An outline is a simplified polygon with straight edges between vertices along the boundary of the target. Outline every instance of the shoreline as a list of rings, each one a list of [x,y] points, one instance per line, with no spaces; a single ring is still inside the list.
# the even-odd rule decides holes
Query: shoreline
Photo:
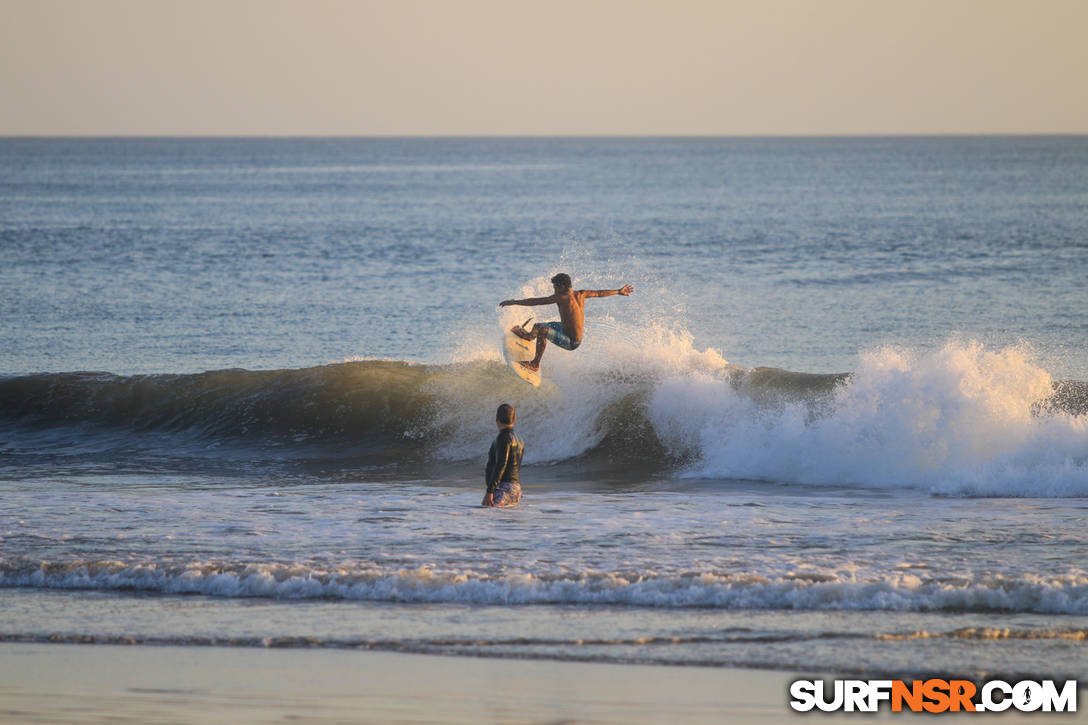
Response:
[[[298,720],[310,723],[343,722],[372,723],[665,723],[679,725],[729,722],[792,723],[808,716],[789,709],[789,682],[812,674],[755,669],[593,663],[398,653],[381,651],[107,645],[0,642],[0,718],[6,723],[218,723],[240,725]],[[1070,723],[1077,716],[1007,713],[998,716],[1003,723],[1048,721],[1053,716]],[[819,716],[822,723],[858,721],[859,713],[838,713]],[[914,718],[927,715],[881,712],[875,717]]]

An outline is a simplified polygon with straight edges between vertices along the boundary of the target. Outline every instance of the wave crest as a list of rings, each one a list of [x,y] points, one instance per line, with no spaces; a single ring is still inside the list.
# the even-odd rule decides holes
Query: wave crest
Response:
[[[574,355],[553,351],[544,385],[537,390],[521,383],[492,354],[445,365],[419,365],[393,361],[357,361],[300,370],[264,371],[226,370],[193,375],[118,376],[100,373],[41,374],[0,379],[0,426],[8,435],[0,454],[78,451],[88,437],[116,456],[140,446],[201,451],[232,445],[298,458],[319,457],[352,465],[415,461],[477,461],[494,435],[494,411],[500,402],[514,403],[527,447],[526,464],[567,461],[625,475],[747,479],[799,484],[925,488],[943,495],[1084,496],[1088,488],[1088,384],[1053,380],[1023,348],[988,350],[976,343],[955,343],[924,356],[889,348],[864,353],[851,374],[812,374],[769,368],[746,369],[731,365],[714,350],[698,351],[687,333],[659,328],[645,330],[641,345],[607,335]]]

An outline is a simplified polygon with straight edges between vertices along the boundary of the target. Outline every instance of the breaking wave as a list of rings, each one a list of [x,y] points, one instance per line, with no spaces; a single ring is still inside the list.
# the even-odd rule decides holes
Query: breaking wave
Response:
[[[698,351],[687,333],[655,328],[636,345],[619,335],[603,335],[573,355],[551,352],[544,385],[534,390],[507,373],[493,346],[460,362],[438,365],[366,360],[295,370],[262,371],[226,370],[190,375],[119,376],[105,373],[53,373],[0,378],[0,460],[21,455],[80,453],[92,448],[119,456],[132,449],[171,448],[201,455],[236,447],[278,456],[340,458],[353,464],[383,465],[408,458],[435,461],[476,461],[493,435],[493,412],[500,401],[514,403],[528,448],[526,464],[570,462],[681,477],[759,480],[798,484],[925,488],[937,494],[997,496],[1088,496],[1088,383],[1054,380],[1020,347],[992,351],[975,342],[953,343],[926,355],[887,347],[862,354],[852,374],[818,374],[733,366],[713,349]]]
[[[1020,574],[1014,576],[984,575],[954,581],[896,574],[866,580],[829,573],[825,576],[773,576],[699,572],[672,574],[623,573],[586,571],[553,574],[514,572],[492,575],[472,571],[366,566],[326,568],[295,564],[191,562],[156,562],[134,563],[105,560],[57,562],[0,559],[0,587],[19,587],[189,594],[228,598],[317,599],[492,605],[575,604],[650,607],[785,610],[848,610],[1088,614],[1088,577],[1082,572],[1051,576]],[[1000,638],[1000,632],[961,632],[962,637]]]

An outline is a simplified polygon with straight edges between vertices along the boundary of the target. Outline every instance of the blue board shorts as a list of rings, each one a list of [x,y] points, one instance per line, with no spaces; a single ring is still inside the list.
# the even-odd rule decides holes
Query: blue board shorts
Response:
[[[575,350],[581,343],[581,341],[572,341],[570,337],[565,333],[561,322],[551,322],[542,324],[545,329],[545,337],[556,345],[569,351]]]

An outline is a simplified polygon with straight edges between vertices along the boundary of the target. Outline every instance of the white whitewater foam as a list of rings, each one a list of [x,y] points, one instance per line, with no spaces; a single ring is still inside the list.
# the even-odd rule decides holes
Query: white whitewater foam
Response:
[[[575,353],[549,346],[544,358],[545,374],[541,388],[532,388],[496,366],[493,376],[450,375],[437,382],[435,392],[440,401],[434,426],[450,434],[438,456],[455,460],[484,456],[495,431],[493,422],[497,405],[504,402],[512,403],[518,411],[518,429],[532,445],[527,445],[526,464],[559,461],[579,456],[599,444],[606,432],[601,415],[628,396],[643,398],[658,382],[671,377],[687,380],[704,379],[722,384],[732,366],[715,350],[697,351],[689,333],[654,324],[641,329],[639,345],[624,338],[623,328],[604,320],[596,339],[587,339]],[[488,348],[483,348],[469,363],[493,361]],[[503,321],[513,324],[507,312]],[[502,333],[496,329],[496,341]]]
[[[285,599],[332,599],[477,604],[599,604],[684,608],[933,611],[999,611],[1088,615],[1088,578],[1083,572],[1046,577],[1029,574],[1007,576],[986,575],[962,582],[928,581],[910,574],[889,574],[873,579],[859,579],[847,573],[808,577],[699,573],[664,575],[586,571],[561,575],[510,571],[496,577],[468,570],[440,570],[425,566],[413,569],[374,567],[328,569],[286,564],[131,564],[115,561],[48,564],[38,568],[0,563],[0,587],[145,591],[225,597],[255,597]]]
[[[697,350],[692,335],[680,325],[660,322],[661,311],[639,296],[640,280],[636,280],[636,294],[628,298],[618,296],[591,300],[586,304],[586,330],[582,345],[572,353],[549,343],[542,361],[544,383],[536,390],[496,367],[493,375],[481,378],[466,374],[446,376],[434,389],[440,401],[434,426],[450,434],[438,457],[455,461],[484,456],[494,434],[494,409],[502,402],[512,403],[518,411],[518,427],[527,441],[526,464],[565,460],[582,454],[596,446],[605,434],[600,422],[601,413],[630,394],[646,394],[656,382],[669,377],[722,379],[733,368],[716,349]],[[555,305],[530,307],[514,306],[497,310],[498,321],[487,323],[460,336],[451,364],[464,366],[464,373],[481,363],[503,364],[500,352],[505,331],[532,316],[537,323],[558,319]],[[547,275],[523,286],[513,298],[543,297],[553,293]],[[615,288],[617,279],[590,277],[575,281],[579,288]]]
[[[439,457],[462,460],[483,456],[494,433],[494,410],[500,402],[512,402],[519,411],[519,428],[528,442],[526,463],[567,460],[594,448],[606,434],[601,414],[622,400],[641,407],[659,441],[679,459],[696,461],[680,473],[686,477],[744,479],[803,484],[918,488],[949,495],[1073,497],[1088,495],[1088,417],[1039,410],[1040,404],[1053,394],[1053,381],[1025,345],[992,350],[975,341],[952,341],[936,352],[918,354],[890,346],[861,353],[854,374],[814,411],[811,401],[758,400],[732,383],[730,373],[741,372],[713,348],[700,350],[682,322],[682,309],[662,309],[660,300],[672,298],[667,288],[639,297],[639,289],[660,284],[648,277],[634,280],[637,292],[632,297],[589,300],[584,344],[573,353],[549,345],[543,360],[545,384],[535,390],[500,372],[484,380],[452,377],[443,383],[437,426],[451,434]],[[475,338],[464,337],[455,357],[458,363],[498,362],[503,330],[534,315],[538,321],[556,318],[554,307],[508,307],[498,312],[499,322],[482,325]],[[522,286],[517,297],[543,297],[552,291],[546,274]],[[621,277],[610,275],[576,280],[577,287],[615,287]]]
[[[689,476],[757,479],[795,483],[889,487],[922,485],[937,493],[1012,496],[1088,496],[1088,417],[1038,412],[1038,405],[1052,394],[1052,381],[1047,372],[1033,363],[1027,350],[1015,347],[993,352],[974,342],[952,343],[930,355],[915,355],[890,347],[863,354],[856,372],[835,393],[828,412],[815,416],[802,404],[761,405],[723,383],[713,380],[672,377],[655,388],[649,414],[660,437],[671,441],[699,440],[698,463],[686,471]]]

